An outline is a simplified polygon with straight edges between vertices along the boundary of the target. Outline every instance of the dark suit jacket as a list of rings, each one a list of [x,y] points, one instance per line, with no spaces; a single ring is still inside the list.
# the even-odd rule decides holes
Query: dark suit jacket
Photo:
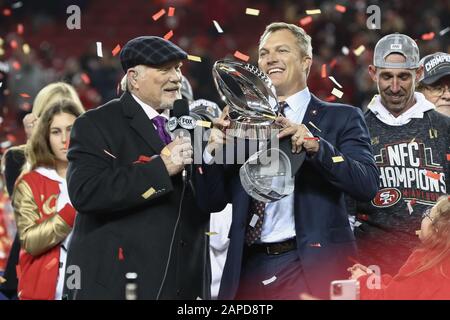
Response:
[[[297,245],[307,283],[313,294],[320,297],[329,298],[329,284],[333,279],[348,279],[347,267],[353,265],[353,261],[348,257],[356,257],[355,239],[349,223],[344,196],[347,193],[358,199],[371,200],[378,189],[379,174],[371,151],[369,134],[362,113],[359,109],[347,105],[326,103],[312,96],[305,115],[303,122],[315,136],[320,137],[320,148],[318,153],[312,157],[307,156],[305,162],[297,174],[295,181],[294,211]],[[220,299],[233,299],[238,288],[240,278],[245,232],[247,226],[250,198],[243,189],[236,168],[224,169],[222,179],[226,182],[216,189],[217,199],[210,198],[218,208],[225,206],[227,201],[233,203],[233,219],[229,237],[230,241],[227,259],[223,274],[219,296]],[[343,156],[344,162],[333,162],[333,157]],[[311,126],[309,122],[313,123],[320,131]],[[219,189],[224,193],[219,195]]]
[[[175,232],[182,189],[181,175],[170,177],[162,160],[159,156],[146,163],[135,163],[141,155],[148,157],[159,155],[164,146],[152,124],[142,109],[128,92],[119,99],[113,100],[97,109],[89,111],[77,119],[72,130],[68,156],[69,164],[67,176],[70,200],[78,212],[75,224],[73,237],[68,256],[67,266],[78,265],[81,271],[81,290],[66,290],[71,299],[124,299],[125,287],[125,273],[136,272],[138,276],[138,298],[143,299],[155,299],[164,277],[171,241],[174,241],[170,263],[160,299],[186,299],[207,298],[209,292],[207,231],[210,213],[206,207],[200,208],[191,190],[187,186],[178,225]],[[209,175],[205,174],[192,177],[201,195],[208,187],[203,186]],[[70,282],[70,274],[66,273],[66,282]]]

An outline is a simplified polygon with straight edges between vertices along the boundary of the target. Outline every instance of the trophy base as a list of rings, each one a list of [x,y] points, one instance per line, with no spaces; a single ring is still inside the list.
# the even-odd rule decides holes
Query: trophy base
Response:
[[[232,137],[244,139],[255,140],[270,140],[274,133],[273,130],[278,130],[282,127],[278,125],[271,121],[271,122],[266,121],[264,122],[256,122],[253,120],[230,120],[230,125],[226,132],[227,135]]]

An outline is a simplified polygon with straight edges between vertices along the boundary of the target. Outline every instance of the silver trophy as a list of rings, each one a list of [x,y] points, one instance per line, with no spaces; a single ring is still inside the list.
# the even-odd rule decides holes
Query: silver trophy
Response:
[[[278,102],[275,89],[269,77],[256,67],[250,64],[233,61],[218,60],[213,67],[213,78],[217,89],[222,99],[230,108],[229,116],[230,124],[227,134],[235,137],[247,139],[270,139],[272,129],[279,129],[280,127],[274,123],[278,113]]]

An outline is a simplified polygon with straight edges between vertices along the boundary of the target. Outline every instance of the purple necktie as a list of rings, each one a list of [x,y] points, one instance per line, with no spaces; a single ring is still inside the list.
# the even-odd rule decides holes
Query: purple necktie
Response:
[[[161,139],[166,145],[170,143],[172,140],[169,134],[167,133],[165,123],[166,125],[167,119],[161,116],[157,116],[151,120],[153,121],[159,136]]]

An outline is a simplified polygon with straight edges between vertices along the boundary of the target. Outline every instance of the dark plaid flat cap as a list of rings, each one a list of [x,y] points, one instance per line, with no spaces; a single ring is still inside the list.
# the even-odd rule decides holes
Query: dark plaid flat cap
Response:
[[[155,36],[141,36],[128,41],[122,49],[120,54],[120,58],[123,69],[125,72],[129,69],[137,65],[143,65],[158,66],[174,60],[183,60],[187,58],[187,53],[171,42],[162,38]]]

